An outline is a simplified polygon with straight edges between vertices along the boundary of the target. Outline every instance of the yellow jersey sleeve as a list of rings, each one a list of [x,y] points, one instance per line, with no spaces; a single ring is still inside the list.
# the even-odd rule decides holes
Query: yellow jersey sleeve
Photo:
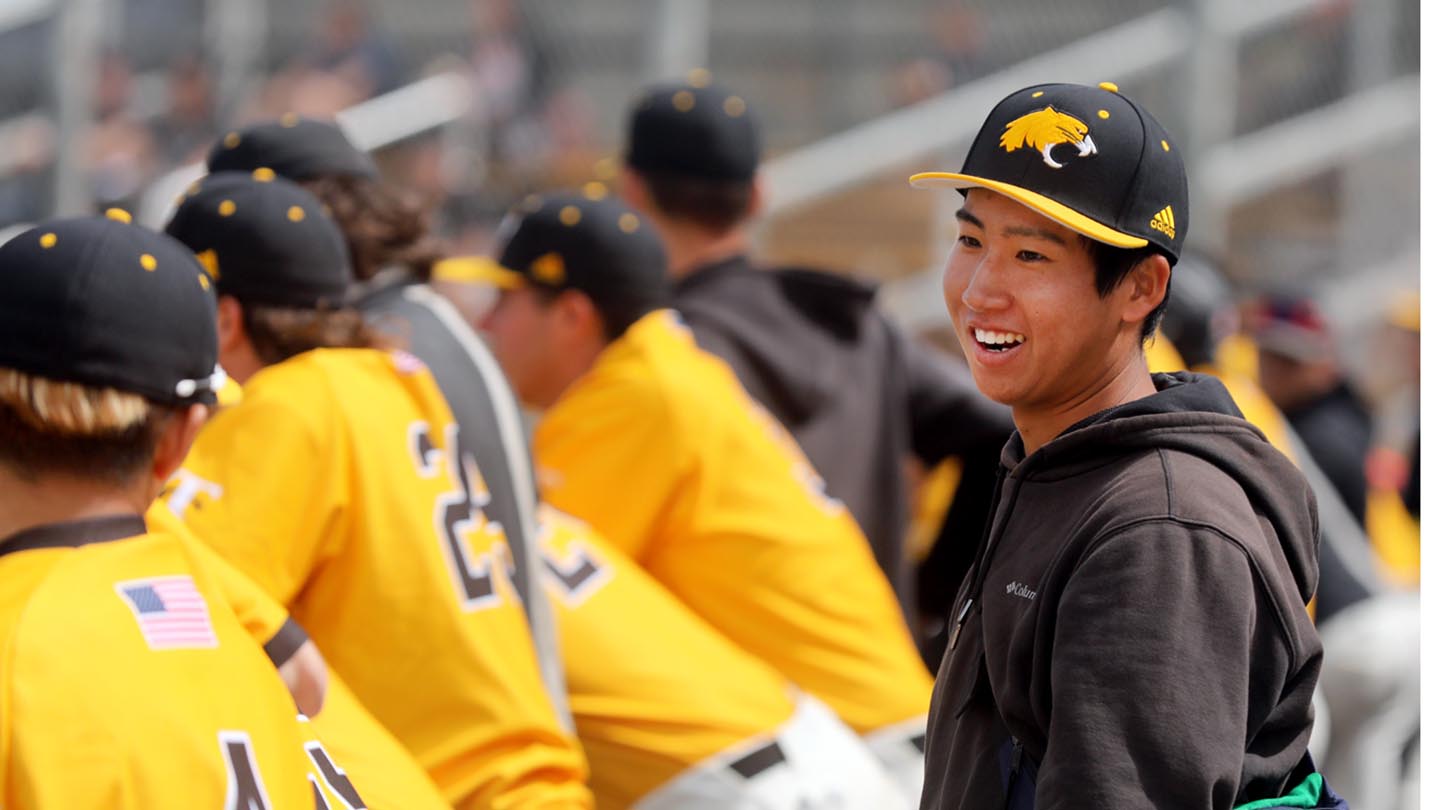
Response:
[[[289,603],[302,588],[311,572],[338,553],[336,525],[343,522],[348,499],[347,482],[341,474],[349,465],[320,399],[327,395],[314,388],[280,386],[249,386],[242,404],[220,411],[202,431],[183,466],[162,498],[195,534],[282,603]]]
[[[933,683],[906,628],[899,604],[860,529],[843,505],[826,494],[824,483],[783,428],[748,397],[727,365],[696,347],[688,331],[667,311],[647,315],[606,348],[596,363],[545,416],[536,430],[535,448],[545,500],[589,522],[712,627],[828,705],[852,728],[865,733],[925,715]]]
[[[323,762],[312,760],[313,770],[320,771],[318,776],[331,792],[344,796],[347,792],[363,797],[366,806],[375,810],[448,810],[449,806],[437,787],[410,754],[362,705],[339,674],[331,669],[325,705],[316,717],[309,719],[309,729],[344,772],[342,779],[325,770]],[[332,807],[347,807],[344,803]]]
[[[682,426],[661,393],[642,376],[626,373],[591,379],[549,410],[536,428],[534,443],[538,483],[544,499],[565,512],[585,516],[608,540],[632,558],[644,559],[659,516],[670,507],[669,500],[690,490],[678,486],[692,466]]]
[[[158,499],[147,512],[144,519],[152,531],[164,531],[180,538],[196,566],[207,570],[217,588],[248,633],[261,645],[268,645],[291,620],[288,611],[256,583],[194,537],[177,516],[169,510],[163,499]]]
[[[592,767],[591,785],[600,808],[631,807],[652,790],[691,767],[746,740],[774,732],[792,715],[794,705],[783,677],[716,631],[586,524],[553,508],[542,504],[538,540],[546,590],[553,605],[576,729]]]

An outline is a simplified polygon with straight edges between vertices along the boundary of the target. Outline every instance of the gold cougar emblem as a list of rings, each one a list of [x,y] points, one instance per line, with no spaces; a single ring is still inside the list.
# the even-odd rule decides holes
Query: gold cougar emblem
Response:
[[[1000,141],[1001,146],[1009,153],[1026,146],[1039,150],[1045,164],[1057,170],[1065,165],[1054,160],[1051,155],[1052,148],[1061,143],[1069,143],[1075,146],[1080,157],[1087,157],[1099,151],[1088,133],[1089,126],[1079,119],[1048,107],[1034,111],[1008,123]]]

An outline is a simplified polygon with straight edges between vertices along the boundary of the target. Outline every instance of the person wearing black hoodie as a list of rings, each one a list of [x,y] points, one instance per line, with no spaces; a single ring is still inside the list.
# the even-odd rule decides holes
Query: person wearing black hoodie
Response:
[[[751,396],[773,414],[796,439],[835,495],[848,506],[864,533],[914,627],[930,616],[938,626],[978,545],[1000,448],[1013,428],[1007,410],[981,397],[961,362],[909,337],[879,311],[873,287],[835,273],[795,267],[761,269],[750,259],[746,225],[759,213],[762,195],[757,173],[761,152],[760,124],[743,99],[696,69],[685,81],[653,84],[638,96],[629,118],[619,196],[653,222],[666,245],[675,286],[672,304],[692,331],[700,348],[725,360]],[[910,513],[904,464],[910,454],[929,467],[949,457],[959,457],[965,470],[933,555],[949,572],[933,567],[917,573],[903,546]],[[937,636],[935,661],[944,641]]]
[[[1142,348],[1162,315],[1188,220],[1187,186],[1181,157],[1158,122],[1109,82],[1097,87],[1053,83],[1025,88],[1000,101],[983,124],[960,172],[928,172],[910,178],[915,186],[960,189],[965,196],[943,284],[946,303],[981,392],[1011,407],[1017,429],[1005,448],[986,543],[956,602],[929,716],[922,809],[1149,808],[1223,810],[1283,797],[1279,807],[1344,807],[1315,770],[1307,752],[1322,645],[1304,607],[1316,587],[1318,527],[1315,501],[1301,473],[1248,424],[1218,380],[1194,373],[1148,374]]]

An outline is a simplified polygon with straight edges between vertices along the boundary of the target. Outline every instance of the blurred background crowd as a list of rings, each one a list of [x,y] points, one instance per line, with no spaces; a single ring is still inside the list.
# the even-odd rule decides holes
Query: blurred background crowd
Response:
[[[239,125],[289,114],[336,119],[356,143],[372,150],[386,179],[433,210],[435,232],[450,255],[488,252],[495,224],[528,192],[612,180],[627,107],[643,83],[704,67],[743,95],[764,126],[769,203],[756,225],[757,254],[770,262],[817,266],[881,283],[884,303],[898,321],[945,348],[956,348],[938,291],[939,268],[953,234],[953,200],[907,188],[909,170],[959,163],[986,109],[1011,89],[1032,81],[1114,81],[1168,124],[1189,164],[1194,222],[1165,331],[1187,366],[1222,368],[1254,380],[1280,411],[1345,510],[1326,525],[1350,584],[1317,608],[1321,624],[1368,597],[1418,589],[1420,0],[1083,0],[1019,2],[1008,0],[586,0],[6,0],[0,3],[0,227],[7,230],[51,216],[123,207],[158,226],[212,144]],[[1410,659],[1341,639],[1327,655],[1327,667],[1350,667],[1349,655],[1407,674],[1384,695],[1329,695],[1338,745],[1385,751],[1385,762],[1416,761],[1419,702],[1408,706]],[[945,504],[926,506],[918,485],[915,553],[922,556]],[[1385,730],[1361,728],[1380,713],[1388,706]]]

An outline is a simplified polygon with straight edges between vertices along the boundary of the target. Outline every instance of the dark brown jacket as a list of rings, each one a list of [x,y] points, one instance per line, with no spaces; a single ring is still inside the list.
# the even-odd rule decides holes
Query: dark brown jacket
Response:
[[[1019,808],[1226,810],[1255,798],[1279,796],[1306,750],[1312,723],[1311,698],[1321,666],[1321,644],[1304,606],[1316,587],[1318,527],[1313,497],[1300,472],[1245,421],[1219,382],[1200,374],[1154,375],[1159,393],[1092,417],[1026,457],[1017,434],[1007,447],[986,549],[958,598],[951,645],[939,674],[929,722],[923,809],[935,810]]]

